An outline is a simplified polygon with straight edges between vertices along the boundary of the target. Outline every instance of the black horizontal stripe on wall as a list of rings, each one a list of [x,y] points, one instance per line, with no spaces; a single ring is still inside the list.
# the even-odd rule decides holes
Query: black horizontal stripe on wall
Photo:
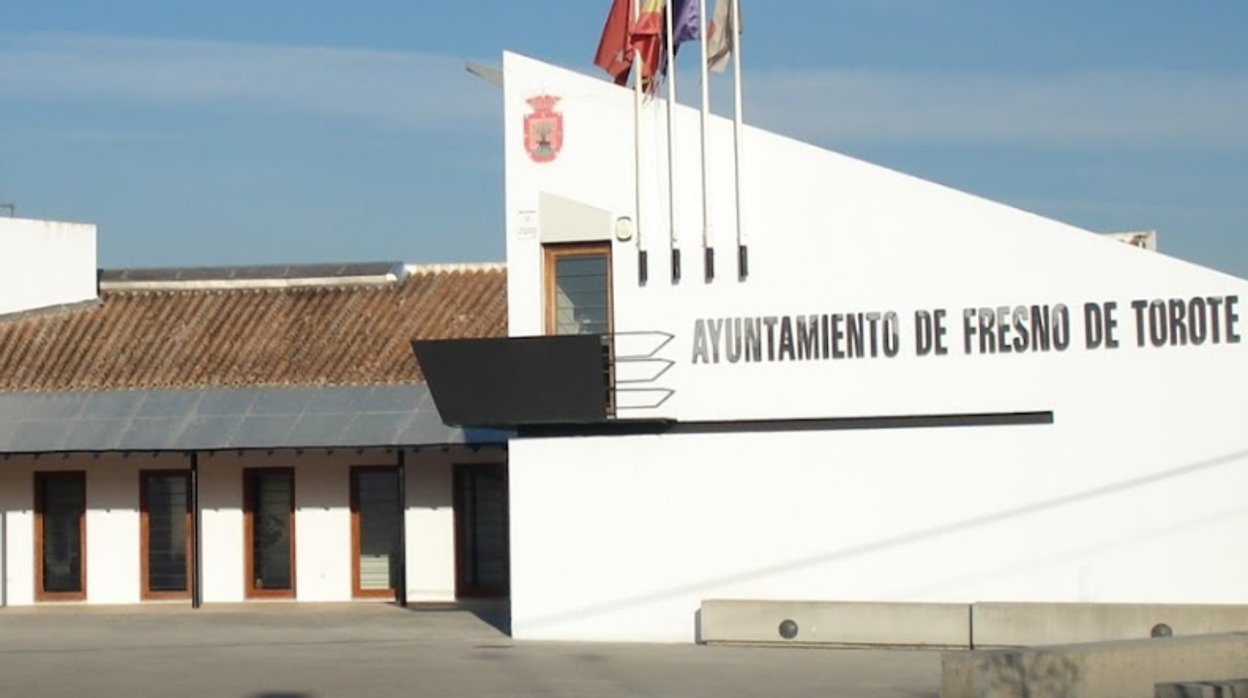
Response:
[[[521,427],[516,435],[520,438],[544,438],[566,436],[593,436],[667,434],[761,433],[782,432],[876,430],[1051,425],[1055,420],[1054,411],[1029,411],[1021,412],[849,417],[839,418],[699,421],[682,422],[669,420],[629,420],[625,419],[594,423],[533,425]]]

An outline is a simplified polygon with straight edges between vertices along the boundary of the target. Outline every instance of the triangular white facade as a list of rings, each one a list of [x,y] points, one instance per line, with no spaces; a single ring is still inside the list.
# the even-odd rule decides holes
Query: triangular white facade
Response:
[[[1050,413],[1053,423],[1015,426],[562,439],[514,442],[512,450],[514,624],[518,637],[688,640],[699,600],[720,597],[856,600],[1246,602],[1244,557],[1235,553],[1248,531],[1240,494],[1248,484],[1248,281],[755,128],[743,132],[742,212],[751,274],[737,279],[731,121],[711,120],[711,233],[718,275],[709,284],[704,278],[698,112],[676,108],[676,246],[682,251],[683,279],[671,283],[665,103],[647,101],[640,124],[643,184],[636,207],[633,93],[590,77],[508,53],[505,57],[506,195],[511,334],[543,334],[546,308],[543,244],[575,239],[611,241],[613,308],[618,354],[650,352],[649,332],[672,337],[654,354],[672,367],[647,385],[671,393],[655,408],[644,393],[619,392],[619,416],[708,423]],[[540,97],[560,131],[536,159],[531,152],[533,97]],[[557,573],[539,560],[553,550],[578,551]],[[617,378],[643,379],[650,366],[617,364]],[[638,249],[648,252],[648,282],[639,284]],[[624,218],[634,235],[615,235]],[[1160,567],[1201,571],[1173,576]],[[566,201],[584,208],[568,215]]]

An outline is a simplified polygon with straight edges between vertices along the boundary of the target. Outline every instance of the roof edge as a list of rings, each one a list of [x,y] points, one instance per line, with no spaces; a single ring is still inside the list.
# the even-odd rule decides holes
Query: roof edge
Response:
[[[274,289],[291,289],[317,287],[349,287],[390,285],[403,280],[406,275],[388,274],[384,276],[313,277],[294,279],[199,280],[195,281],[161,280],[145,281],[101,281],[98,288],[102,292],[223,290]]]
[[[98,274],[98,286],[101,291],[205,290],[277,289],[316,287],[368,286],[391,284],[402,281],[406,276],[405,266],[400,262],[357,263],[247,266],[241,267],[205,267],[134,269],[101,269]]]
[[[70,313],[95,307],[102,303],[98,297],[77,302],[53,305],[8,313],[0,313],[0,323]]]
[[[506,271],[506,264],[502,262],[474,262],[472,263],[456,263],[406,264],[404,268],[406,275],[423,274],[478,272],[491,272]]]

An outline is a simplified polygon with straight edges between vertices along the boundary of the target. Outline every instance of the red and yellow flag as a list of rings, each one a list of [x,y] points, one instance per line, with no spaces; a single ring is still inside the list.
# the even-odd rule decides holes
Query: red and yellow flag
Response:
[[[652,86],[663,55],[665,35],[665,8],[668,0],[613,0],[602,34],[595,59],[595,64],[602,68],[620,85],[626,84],[636,57],[640,56],[644,68],[638,78],[647,90]],[[636,2],[637,16],[632,15]]]

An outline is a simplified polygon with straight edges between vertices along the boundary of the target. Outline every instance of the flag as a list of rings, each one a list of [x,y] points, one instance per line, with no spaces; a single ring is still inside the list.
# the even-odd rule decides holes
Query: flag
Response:
[[[626,84],[633,62],[631,0],[613,0],[601,37],[594,63],[603,69],[620,85]]]
[[[733,27],[734,5],[738,0],[716,0],[716,4],[709,29],[707,43],[708,68],[716,72],[723,72],[726,68],[731,57],[735,41],[731,34],[740,34],[741,27]]]
[[[699,20],[698,15],[699,5],[698,0],[675,0],[673,14],[673,32],[672,40],[674,50],[677,50],[682,43],[699,39]]]
[[[643,73],[637,77],[646,91],[653,89],[664,49],[665,20],[664,13],[666,0],[613,0],[603,31],[594,62],[608,73],[618,85],[626,85],[636,57],[640,57],[643,63]],[[634,20],[632,13],[634,1],[638,3],[638,17]]]
[[[652,92],[657,84],[655,77],[663,61],[665,32],[665,13],[666,0],[637,0],[640,4],[638,15],[631,31],[632,42],[636,55],[640,56],[643,64],[641,74],[637,77],[644,91]]]
[[[664,32],[664,11],[667,0],[639,0],[640,6],[637,19],[632,31],[634,38],[648,36],[661,36]]]
[[[675,0],[672,4],[672,36],[666,39],[672,42],[672,52],[673,56],[677,53],[681,44],[687,41],[697,41],[700,37],[699,22],[698,18],[699,10],[699,0]],[[661,57],[660,74],[666,76],[668,71],[666,50]]]

